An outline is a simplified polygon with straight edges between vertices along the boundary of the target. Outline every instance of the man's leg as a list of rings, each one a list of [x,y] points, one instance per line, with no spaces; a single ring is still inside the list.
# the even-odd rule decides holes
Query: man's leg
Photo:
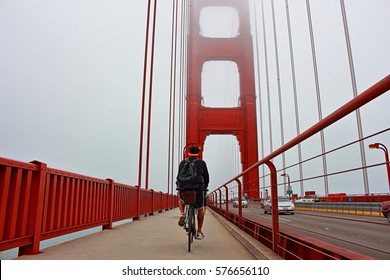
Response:
[[[180,214],[180,217],[178,223],[179,226],[183,227],[185,222],[184,204],[179,198],[178,204],[181,216]]]
[[[204,209],[202,206],[202,208],[198,210],[197,218],[198,222],[198,230],[197,230],[199,234],[203,234],[202,229],[204,218]]]
[[[180,200],[179,199],[178,204],[181,215],[184,215],[184,205],[182,201]]]
[[[195,238],[198,239],[203,239],[204,236],[203,233],[202,229],[204,220],[204,213],[205,208],[204,201],[204,194],[203,190],[198,190],[197,193],[197,206],[201,208],[198,209],[197,217],[198,225],[197,234]]]

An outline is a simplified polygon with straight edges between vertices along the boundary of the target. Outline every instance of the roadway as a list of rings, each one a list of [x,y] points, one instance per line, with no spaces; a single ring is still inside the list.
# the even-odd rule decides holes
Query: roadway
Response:
[[[377,259],[390,260],[390,234],[389,236],[390,225],[385,217],[355,215],[328,213],[308,211],[296,211],[294,215],[284,214],[279,215],[280,230],[286,230],[297,233],[339,246]],[[258,206],[250,206],[247,208],[243,208],[243,216],[271,225],[272,223],[272,218],[271,214],[264,214],[263,210]],[[230,207],[231,212],[238,210]]]

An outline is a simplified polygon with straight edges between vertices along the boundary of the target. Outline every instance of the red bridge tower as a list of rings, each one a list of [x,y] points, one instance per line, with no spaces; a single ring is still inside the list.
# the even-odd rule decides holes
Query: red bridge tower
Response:
[[[197,143],[203,147],[206,137],[212,134],[226,134],[235,135],[239,143],[241,163],[244,170],[258,161],[257,125],[256,120],[256,104],[254,74],[252,39],[250,32],[249,0],[192,0],[190,4],[190,26],[188,46],[188,75],[186,131],[186,143]],[[214,108],[202,106],[201,75],[204,63],[209,61],[230,61],[236,63],[239,74],[239,91],[240,103],[237,107],[229,108]],[[237,11],[239,25],[238,36],[231,38],[211,38],[202,36],[200,31],[200,16],[203,9],[209,7],[223,7],[232,8]],[[252,199],[259,199],[259,173],[256,169],[243,176],[243,194]]]

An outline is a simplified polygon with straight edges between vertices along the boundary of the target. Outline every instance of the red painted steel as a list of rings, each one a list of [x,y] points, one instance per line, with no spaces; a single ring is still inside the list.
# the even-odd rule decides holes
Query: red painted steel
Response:
[[[258,161],[258,152],[255,92],[252,39],[250,31],[248,0],[197,0],[190,3],[191,7],[190,26],[188,50],[188,77],[186,123],[186,143],[196,143],[203,148],[206,137],[212,134],[230,134],[236,136],[240,146],[241,163],[244,170]],[[236,108],[213,108],[202,106],[201,79],[202,67],[206,61],[220,61],[234,61],[239,68],[240,91],[240,105]],[[239,19],[239,36],[232,38],[208,38],[201,36],[199,20],[202,9],[216,6],[232,7],[236,9]],[[244,193],[251,199],[259,199],[259,179],[258,170],[253,170],[244,175],[242,183]]]
[[[0,251],[19,247],[19,255],[39,253],[40,241],[101,225],[103,229],[111,229],[114,222],[139,217],[139,215],[151,215],[157,211],[167,210],[177,206],[177,196],[143,189],[118,183],[111,179],[104,180],[64,171],[50,168],[44,163],[39,162],[25,163],[0,157]],[[139,208],[137,196],[138,191],[141,198]]]

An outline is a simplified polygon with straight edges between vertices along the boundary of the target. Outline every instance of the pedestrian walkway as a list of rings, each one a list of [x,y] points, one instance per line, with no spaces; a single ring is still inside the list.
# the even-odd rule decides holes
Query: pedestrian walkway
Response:
[[[206,211],[203,229],[206,238],[202,240],[194,240],[191,251],[187,252],[187,236],[182,228],[178,227],[179,209],[167,211],[140,220],[118,226],[111,230],[106,230],[47,248],[37,255],[22,256],[16,259],[29,260],[153,260],[243,260],[266,259],[281,259],[278,255],[251,238],[245,233],[219,216],[209,209]]]

